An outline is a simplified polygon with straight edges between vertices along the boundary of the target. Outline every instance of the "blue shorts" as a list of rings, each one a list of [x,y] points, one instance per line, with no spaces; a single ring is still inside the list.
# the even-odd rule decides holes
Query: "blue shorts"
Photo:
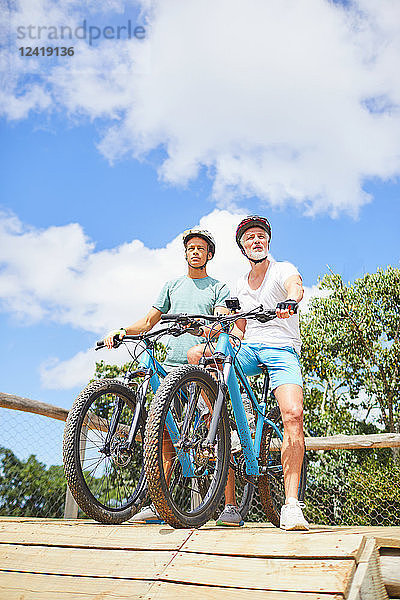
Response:
[[[299,357],[295,350],[291,347],[271,347],[265,344],[259,343],[249,343],[243,342],[236,358],[246,375],[255,375],[261,373],[261,369],[257,366],[261,363],[267,366],[270,379],[271,389],[274,390],[279,386],[283,384],[296,384],[302,387],[302,378]]]

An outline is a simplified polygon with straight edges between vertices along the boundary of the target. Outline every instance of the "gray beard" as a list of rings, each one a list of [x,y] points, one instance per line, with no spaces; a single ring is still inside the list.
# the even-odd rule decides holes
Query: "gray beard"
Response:
[[[266,250],[254,250],[247,253],[248,258],[255,260],[262,260],[268,257],[268,251]]]

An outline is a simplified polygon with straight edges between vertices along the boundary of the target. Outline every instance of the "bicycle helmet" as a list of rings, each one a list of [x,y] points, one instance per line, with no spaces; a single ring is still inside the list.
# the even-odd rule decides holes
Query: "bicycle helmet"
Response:
[[[250,215],[241,221],[237,228],[236,233],[236,242],[243,253],[245,252],[241,243],[241,239],[245,232],[249,229],[253,227],[259,227],[265,230],[269,237],[269,241],[271,238],[271,227],[269,222],[267,218],[256,215]]]
[[[215,241],[213,236],[208,230],[202,229],[199,227],[195,227],[184,231],[182,237],[184,246],[186,249],[187,244],[191,238],[195,237],[199,237],[205,240],[208,244],[209,248],[209,252],[214,256],[215,252]]]

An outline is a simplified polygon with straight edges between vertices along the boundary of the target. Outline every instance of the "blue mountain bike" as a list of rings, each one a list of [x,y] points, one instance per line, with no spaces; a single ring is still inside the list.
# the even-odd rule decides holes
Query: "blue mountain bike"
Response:
[[[224,316],[192,315],[166,315],[161,318],[183,324],[196,319],[215,323],[208,339],[213,355],[203,358],[199,366],[185,365],[170,373],[162,382],[152,402],[146,424],[144,462],[149,491],[155,507],[162,518],[175,528],[199,527],[214,516],[225,490],[229,467],[235,472],[235,483],[242,482],[242,497],[237,498],[238,506],[252,496],[254,485],[258,485],[259,496],[267,517],[275,526],[279,527],[280,509],[285,500],[283,474],[279,449],[282,439],[279,407],[268,412],[266,402],[268,383],[264,386],[263,397],[258,402],[244,373],[235,359],[239,348],[232,345],[230,331],[232,323],[238,319],[245,318],[266,322],[276,317],[275,311],[265,311],[260,307],[249,312]],[[246,392],[251,401],[256,419],[255,435],[253,440],[241,397],[241,389]],[[167,420],[173,421],[176,432],[173,439],[174,451],[167,461],[162,452],[164,437],[168,435]],[[298,493],[300,501],[304,498],[306,475],[306,463],[304,458]],[[236,429],[240,442],[240,453],[231,453],[231,429]],[[233,425],[229,418],[228,405],[232,413]]]
[[[147,408],[151,397],[159,387],[160,380],[168,374],[154,356],[155,340],[165,334],[180,335],[191,331],[178,324],[174,324],[146,334],[125,336],[122,341],[115,337],[113,346],[118,347],[122,343],[128,345],[139,342],[130,354],[132,361],[124,377],[93,381],[77,396],[68,415],[64,432],[63,447],[63,458],[65,475],[71,492],[78,505],[85,514],[99,522],[117,524],[126,521],[138,511],[148,493],[143,465],[143,445]],[[96,349],[103,348],[106,344],[102,341],[97,343]]]

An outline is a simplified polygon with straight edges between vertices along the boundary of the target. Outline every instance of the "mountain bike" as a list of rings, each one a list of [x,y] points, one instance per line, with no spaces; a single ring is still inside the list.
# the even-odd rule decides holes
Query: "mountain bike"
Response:
[[[148,400],[168,373],[155,357],[155,341],[164,334],[181,335],[191,330],[178,324],[144,334],[125,336],[122,341],[116,336],[112,346],[117,347],[124,343],[127,347],[132,361],[123,377],[93,381],[77,396],[68,415],[64,432],[63,447],[63,458],[65,475],[71,492],[78,505],[86,515],[102,523],[119,524],[131,518],[141,506],[147,494],[147,487],[143,465],[143,444]],[[133,354],[129,351],[128,344],[137,343]],[[95,350],[105,347],[104,341],[99,341]]]
[[[280,426],[280,414],[278,406],[268,412],[266,401],[268,382],[266,383],[261,401],[257,400],[246,377],[235,357],[239,348],[231,344],[230,328],[237,319],[256,319],[261,322],[266,322],[276,317],[275,311],[265,310],[261,306],[250,311],[226,316],[192,315],[164,315],[163,319],[183,324],[189,320],[198,319],[214,323],[209,336],[210,357],[204,357],[199,365],[186,365],[178,368],[163,380],[151,404],[145,431],[144,462],[149,491],[153,502],[160,516],[175,528],[199,527],[213,517],[224,492],[230,467],[235,471],[235,476],[249,486],[246,493],[250,493],[257,483],[262,505],[267,517],[275,526],[279,527],[280,510],[285,501],[283,473],[280,455],[280,446],[283,438]],[[174,421],[179,434],[173,441],[174,450],[167,467],[162,456],[162,446],[167,416]],[[251,400],[256,419],[255,435],[253,441],[241,397],[241,387]],[[234,461],[231,455],[231,426],[228,414],[228,402],[231,407],[236,430],[240,440],[240,456]],[[300,501],[304,498],[306,479],[306,459],[302,466],[298,495]],[[185,468],[181,467],[185,457]]]

